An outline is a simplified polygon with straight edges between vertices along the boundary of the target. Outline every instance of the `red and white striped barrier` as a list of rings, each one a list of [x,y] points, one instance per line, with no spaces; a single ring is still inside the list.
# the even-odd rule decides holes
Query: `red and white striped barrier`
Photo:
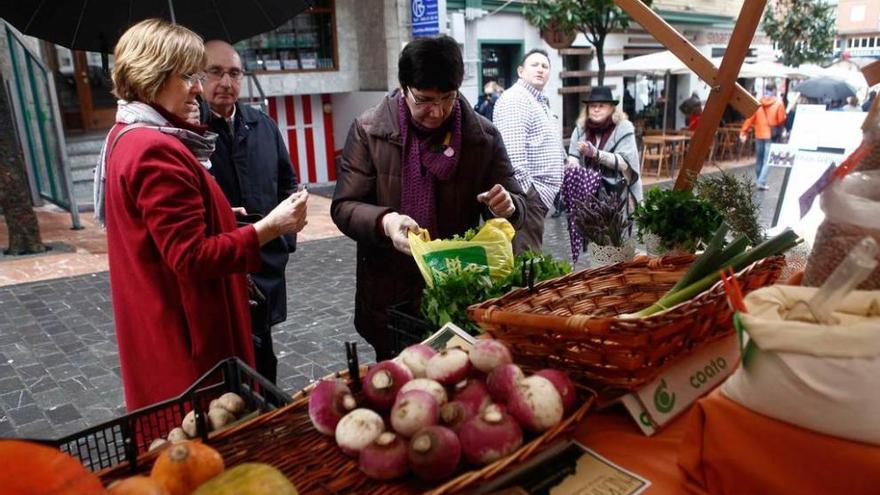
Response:
[[[319,95],[293,95],[268,97],[268,114],[277,124],[282,134],[300,183],[323,183],[335,180],[334,145],[332,112],[330,104],[331,99],[329,94]],[[324,106],[330,111],[325,113]]]

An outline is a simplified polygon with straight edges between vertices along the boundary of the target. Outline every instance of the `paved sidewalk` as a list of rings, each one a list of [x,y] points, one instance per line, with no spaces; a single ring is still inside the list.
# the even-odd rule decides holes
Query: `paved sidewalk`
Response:
[[[0,437],[52,438],[76,432],[125,413],[120,379],[107,271],[0,287]],[[375,359],[368,345],[353,331],[355,243],[345,237],[337,236],[301,242],[287,269],[289,318],[274,332],[279,364],[279,384],[285,391],[294,392],[315,379],[345,367],[344,341],[357,341],[362,362],[371,362]],[[564,218],[547,218],[544,250],[559,258],[569,259],[568,237]],[[777,195],[763,192],[758,196],[763,202],[762,223],[768,225]],[[311,212],[310,226],[327,222],[326,213]],[[9,261],[0,261],[0,276],[6,272]],[[749,166],[735,172],[754,174]],[[583,258],[575,268],[584,268],[588,262]],[[780,177],[771,175],[771,184],[778,184]]]

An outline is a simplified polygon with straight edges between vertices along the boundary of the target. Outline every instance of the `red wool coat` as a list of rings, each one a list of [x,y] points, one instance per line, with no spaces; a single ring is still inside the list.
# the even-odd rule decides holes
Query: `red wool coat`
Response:
[[[237,356],[252,366],[254,362],[245,273],[258,271],[261,265],[257,235],[252,226],[238,228],[230,206],[221,190],[207,171],[178,139],[151,129],[134,129],[121,136],[107,162],[105,211],[111,290],[125,399],[129,411],[176,396],[219,361],[230,356]],[[111,141],[123,126],[118,124],[111,131]]]

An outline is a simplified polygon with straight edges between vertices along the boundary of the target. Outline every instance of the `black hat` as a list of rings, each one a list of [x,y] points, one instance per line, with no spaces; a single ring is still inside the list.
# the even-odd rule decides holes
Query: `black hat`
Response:
[[[614,105],[617,105],[619,101],[613,98],[611,88],[607,86],[593,86],[590,92],[586,99],[582,100],[585,103],[610,103]]]

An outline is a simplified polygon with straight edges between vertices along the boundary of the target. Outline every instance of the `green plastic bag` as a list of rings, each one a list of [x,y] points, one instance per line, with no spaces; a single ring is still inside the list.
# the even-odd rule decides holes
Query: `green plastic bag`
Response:
[[[459,264],[487,272],[493,281],[505,277],[513,270],[514,258],[511,242],[515,233],[513,226],[505,219],[494,218],[487,221],[470,241],[448,240],[431,240],[427,230],[423,229],[417,234],[410,232],[409,237],[412,254],[428,286],[433,288],[435,280],[447,272],[450,266]]]

